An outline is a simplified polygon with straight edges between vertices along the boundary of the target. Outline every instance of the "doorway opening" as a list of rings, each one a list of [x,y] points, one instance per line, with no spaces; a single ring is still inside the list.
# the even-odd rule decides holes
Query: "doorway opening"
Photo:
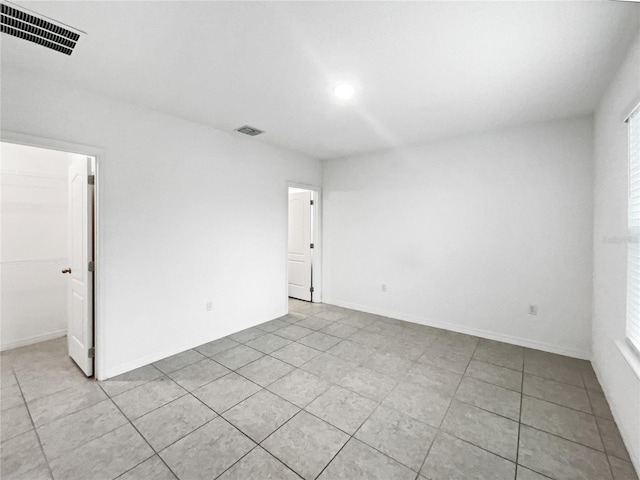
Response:
[[[44,148],[3,140],[0,144],[0,182],[2,187],[0,206],[2,245],[0,260],[2,279],[1,292],[3,300],[0,350],[4,351],[66,336],[69,355],[86,376],[94,376],[94,295],[96,194],[95,189],[96,157],[64,150]]]
[[[315,303],[321,301],[320,282],[320,235],[319,208],[320,192],[317,187],[289,184],[288,189],[288,220],[287,265],[287,294],[290,301],[291,299]]]

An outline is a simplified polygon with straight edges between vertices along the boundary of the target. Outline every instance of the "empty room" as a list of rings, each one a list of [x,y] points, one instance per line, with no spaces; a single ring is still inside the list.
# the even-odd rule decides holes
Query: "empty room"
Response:
[[[344,1],[1,1],[0,43],[0,477],[4,480],[359,480],[637,480],[640,469],[640,3],[619,1],[474,2]]]

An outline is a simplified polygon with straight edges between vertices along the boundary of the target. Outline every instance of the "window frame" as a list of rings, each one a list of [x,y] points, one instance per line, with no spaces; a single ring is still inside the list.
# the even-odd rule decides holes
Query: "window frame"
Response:
[[[625,340],[634,353],[640,358],[640,293],[632,294],[632,289],[640,290],[640,273],[634,273],[634,268],[640,271],[640,265],[632,265],[632,255],[640,259],[640,225],[637,221],[640,217],[640,105],[638,102],[625,119],[627,127],[628,186],[627,199],[627,272],[626,285],[627,289],[625,329]],[[638,142],[634,151],[633,138]],[[632,217],[636,220],[636,226],[632,225]],[[632,313],[638,314],[637,318],[632,318]],[[632,324],[636,332],[632,333]],[[635,198],[635,205],[632,203]]]

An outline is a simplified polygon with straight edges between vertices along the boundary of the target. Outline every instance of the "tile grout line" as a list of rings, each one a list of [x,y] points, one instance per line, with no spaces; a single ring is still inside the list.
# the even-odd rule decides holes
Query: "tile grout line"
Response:
[[[142,433],[138,429],[133,423],[133,422],[121,409],[111,397],[108,398],[116,408],[117,408],[127,421],[149,447],[153,453],[150,457],[146,458],[141,462],[130,469],[122,473],[115,478],[119,477],[123,475],[129,471],[153,457],[157,455],[159,459],[160,459],[176,478],[179,478],[175,473],[154,448]],[[114,431],[118,428],[122,427],[117,427]],[[178,398],[182,398],[183,396]]]
[[[611,419],[592,413],[581,410],[540,397],[512,389],[481,379],[469,376],[466,377],[480,382],[514,392],[519,394],[525,396],[549,403],[557,406],[569,409],[575,412],[611,421]],[[577,386],[556,381],[545,377],[541,377],[536,375],[527,373],[527,375],[535,376],[538,378],[542,378],[546,380],[551,380],[566,386],[572,386],[579,389]],[[486,411],[514,421],[516,421],[511,418],[503,415],[486,409],[484,407],[476,407]],[[473,405],[462,400],[458,400],[466,404]],[[588,398],[588,390],[582,389],[586,393]],[[524,380],[524,374],[523,376],[523,382]]]
[[[135,389],[145,385],[157,379],[167,375],[158,369],[152,364],[149,364],[133,370],[134,371],[138,370],[142,368],[149,366],[158,371],[160,375],[152,379],[148,380],[144,380],[142,384],[127,389],[112,395],[107,392],[102,386],[106,384],[111,381],[122,381],[120,380],[116,380],[120,375],[113,377],[109,379],[100,381],[94,380],[107,396],[108,398],[112,398]],[[123,376],[131,372],[125,372]],[[133,380],[136,381],[141,381],[139,380]]]
[[[304,411],[309,414],[330,425],[349,435],[349,437],[327,464],[323,468],[318,474],[315,478],[319,478],[329,465],[333,462],[348,443],[353,439],[360,441],[362,441],[356,438],[355,439],[355,435],[360,429],[370,418],[373,414],[382,404],[382,403],[391,392],[390,390],[385,396],[371,412],[367,417],[356,429],[352,434],[350,434],[321,418],[312,413],[307,411],[305,406]],[[376,448],[371,446],[365,442],[361,442],[364,443],[371,448],[372,448],[386,457],[406,467],[405,465],[382,452]],[[318,397],[307,405],[308,406],[316,400],[320,395]],[[361,362],[360,361],[355,368],[360,366]],[[339,385],[336,385],[341,388],[346,388]],[[409,468],[410,471],[414,471],[413,470]],[[353,392],[359,395],[357,392]],[[347,389],[351,392],[353,391]]]
[[[603,447],[604,453],[612,480],[614,478],[613,469],[608,453],[607,453],[603,435],[600,426],[594,416],[594,418],[600,439]],[[591,401],[591,397],[587,394],[590,406],[593,412],[593,405]],[[584,383],[584,377],[583,380]]]
[[[238,464],[253,451],[259,448],[263,450],[272,458],[283,465],[286,469],[290,471],[295,475],[302,480],[305,480],[301,476],[287,465],[281,460],[270,452],[262,447],[261,445],[256,443],[256,445],[234,462],[228,467],[213,479],[214,480],[218,479],[224,475],[227,471],[231,470],[234,466]],[[231,425],[235,428],[237,428],[232,423]]]
[[[524,394],[524,377],[525,379],[524,367],[526,352],[523,352],[522,371],[521,382],[520,403],[518,425],[518,430],[516,448],[516,461],[515,459],[516,466],[514,480],[517,480],[518,474],[520,444],[520,440],[522,425],[522,414]]]
[[[466,373],[477,348],[479,341],[477,341],[473,352],[469,361],[462,374],[455,391],[454,391],[449,404],[443,416],[439,426],[432,442],[426,454],[418,471],[418,476],[415,478],[418,479],[426,463],[426,461],[432,449],[438,435],[441,431],[442,425],[447,416],[449,411],[458,391],[464,377]]]
[[[16,385],[17,385],[24,403],[25,409],[26,409],[33,428],[33,430],[39,445],[41,453],[44,459],[51,478],[54,478],[53,472],[48,458],[44,451],[43,445],[38,432],[35,424],[30,410],[22,389],[18,376],[15,372],[14,366],[11,366],[12,371],[16,381]]]
[[[76,410],[66,413],[47,422],[40,425],[36,425],[36,428],[41,428],[49,425],[55,422],[68,417],[74,414],[88,409],[94,407],[99,404],[111,398],[101,389],[102,392],[105,393],[106,398],[100,400],[93,404],[81,407]],[[48,396],[52,396],[57,394],[62,393],[77,387],[71,387],[65,390],[48,395]],[[40,400],[47,397],[41,397],[33,401]],[[89,380],[93,382],[99,383],[94,380]],[[25,405],[26,404],[30,403],[25,401]]]
[[[580,443],[573,440],[568,439],[559,435],[542,429],[538,427],[532,426],[525,423],[523,425],[529,428],[546,434],[554,437],[571,443],[588,449],[606,455],[606,451],[597,449],[591,446]],[[525,467],[528,468],[530,467]]]

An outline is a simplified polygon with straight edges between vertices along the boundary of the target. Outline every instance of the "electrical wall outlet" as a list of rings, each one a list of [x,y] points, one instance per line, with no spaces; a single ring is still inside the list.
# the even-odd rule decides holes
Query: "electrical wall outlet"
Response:
[[[210,300],[206,302],[206,311],[212,311],[213,309],[213,302]]]
[[[381,291],[383,292],[387,292],[387,286],[386,284],[382,284],[381,287]]]
[[[529,305],[528,312],[528,314],[533,315],[537,315],[538,311],[538,309],[537,305]]]

